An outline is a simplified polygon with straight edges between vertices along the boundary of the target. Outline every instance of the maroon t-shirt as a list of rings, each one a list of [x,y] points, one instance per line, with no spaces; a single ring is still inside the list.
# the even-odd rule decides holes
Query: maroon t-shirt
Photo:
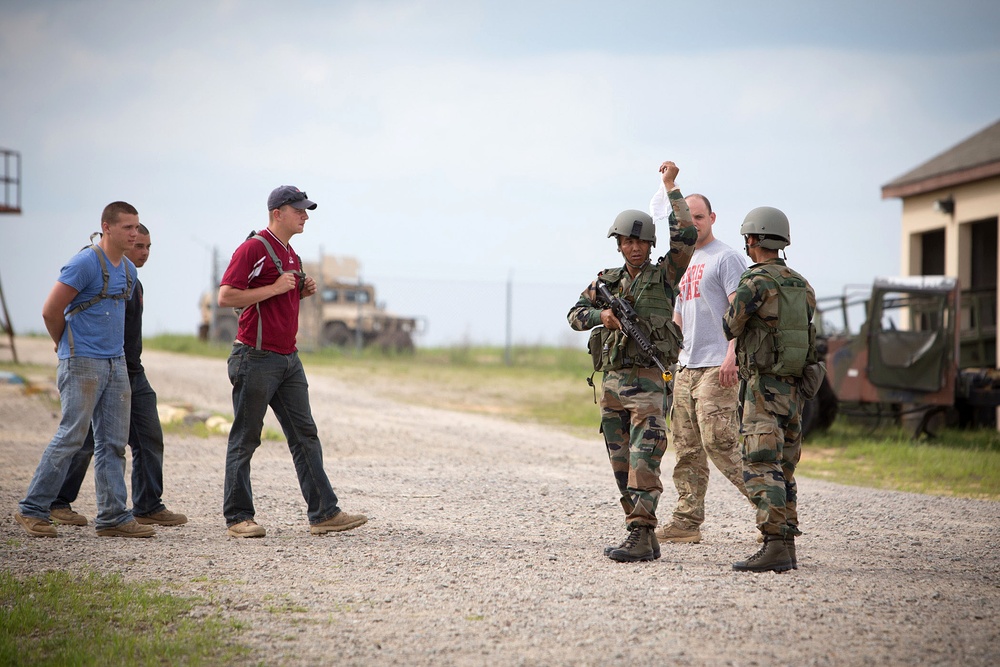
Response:
[[[261,348],[282,354],[289,354],[295,351],[299,309],[299,291],[293,289],[280,295],[272,297],[244,309],[239,318],[237,340],[249,346],[256,346],[258,331],[258,319],[263,320]],[[273,284],[279,276],[278,269],[261,241],[250,237],[236,249],[222,279],[221,284],[244,290]],[[285,246],[266,229],[258,233],[268,240],[281,262],[284,272],[301,270],[296,254],[290,245]]]

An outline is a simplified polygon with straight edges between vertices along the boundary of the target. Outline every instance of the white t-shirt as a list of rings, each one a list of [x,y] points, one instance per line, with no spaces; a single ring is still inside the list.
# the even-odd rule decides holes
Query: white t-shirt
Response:
[[[679,355],[679,365],[695,368],[701,368],[721,366],[725,358],[729,343],[724,334],[722,322],[729,305],[728,295],[736,290],[741,276],[748,266],[743,255],[716,238],[703,247],[695,250],[680,283],[675,309],[681,316],[684,342]]]

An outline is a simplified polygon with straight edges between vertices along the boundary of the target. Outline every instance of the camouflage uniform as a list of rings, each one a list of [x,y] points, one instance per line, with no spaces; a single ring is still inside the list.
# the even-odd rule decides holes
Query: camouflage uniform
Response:
[[[778,327],[780,295],[776,278],[762,268],[768,265],[780,266],[778,280],[782,286],[805,288],[809,322],[815,311],[815,294],[808,282],[799,274],[786,266],[783,260],[775,258],[752,266],[743,276],[732,303],[724,318],[724,328],[728,339],[736,338],[741,380],[741,432],[743,436],[743,463],[746,488],[757,509],[757,526],[763,534],[783,537],[799,535],[796,487],[794,472],[801,453],[801,401],[798,388],[798,377],[761,372],[758,366],[766,367],[775,360],[757,360],[749,365],[746,360],[747,341],[754,331],[761,331],[761,325]],[[810,358],[815,359],[814,345],[810,341]]]
[[[719,366],[700,368],[681,368],[675,373],[673,401],[670,414],[670,425],[676,462],[673,472],[673,480],[679,498],[673,512],[673,523],[688,530],[700,527],[705,519],[705,500],[709,479],[709,457],[720,472],[746,497],[747,493],[744,483],[742,457],[739,445],[737,412],[738,394],[736,387],[721,387],[719,383]]]
[[[641,526],[655,527],[657,523],[655,511],[662,488],[659,473],[661,459],[667,445],[665,412],[666,388],[660,372],[650,360],[637,352],[634,344],[623,337],[620,331],[608,332],[603,328],[609,342],[601,369],[604,373],[601,395],[601,427],[629,529]],[[686,203],[678,190],[673,190],[669,197],[679,226],[672,235],[669,252],[655,264],[647,262],[633,280],[626,267],[606,270],[598,278],[607,282],[612,293],[629,298],[641,318],[640,325],[661,354],[661,360],[666,366],[675,362],[680,343],[680,332],[672,320],[673,301],[677,284],[690,260],[698,236]],[[572,328],[581,331],[600,327],[602,306],[597,297],[595,280],[582,294],[566,316]]]

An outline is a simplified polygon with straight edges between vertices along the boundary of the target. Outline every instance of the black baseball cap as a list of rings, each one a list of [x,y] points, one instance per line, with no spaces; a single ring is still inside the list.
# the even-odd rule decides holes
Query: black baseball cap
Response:
[[[308,199],[306,193],[293,186],[284,185],[274,189],[270,194],[268,200],[268,211],[277,209],[286,204],[298,209],[304,209],[313,210],[317,208],[317,204]]]

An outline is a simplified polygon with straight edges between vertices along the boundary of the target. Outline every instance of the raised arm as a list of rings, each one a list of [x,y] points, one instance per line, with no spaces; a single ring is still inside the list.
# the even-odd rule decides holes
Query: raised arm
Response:
[[[666,270],[667,278],[671,286],[675,288],[687,267],[693,254],[697,240],[697,229],[694,225],[692,216],[683,195],[676,185],[675,179],[680,170],[672,161],[665,161],[660,165],[661,180],[672,210],[677,221],[677,230],[667,230],[670,237],[670,248],[667,254],[660,260]]]

